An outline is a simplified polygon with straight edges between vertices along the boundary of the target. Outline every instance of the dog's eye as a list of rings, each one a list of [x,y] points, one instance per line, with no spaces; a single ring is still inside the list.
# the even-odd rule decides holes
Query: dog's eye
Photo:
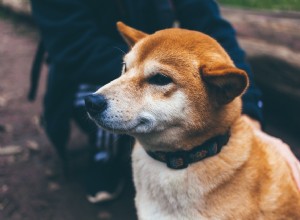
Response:
[[[126,63],[125,62],[121,63],[123,64],[122,70],[124,70],[121,72],[126,72],[127,70]]]
[[[172,82],[172,79],[169,77],[161,73],[158,73],[148,79],[148,82],[151,84],[162,86],[166,85]]]

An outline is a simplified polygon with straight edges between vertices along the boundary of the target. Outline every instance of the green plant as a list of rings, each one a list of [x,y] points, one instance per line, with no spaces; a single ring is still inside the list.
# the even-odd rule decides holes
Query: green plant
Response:
[[[218,0],[218,2],[222,5],[230,6],[234,6],[246,8],[266,9],[275,10],[287,10],[300,11],[300,0]]]

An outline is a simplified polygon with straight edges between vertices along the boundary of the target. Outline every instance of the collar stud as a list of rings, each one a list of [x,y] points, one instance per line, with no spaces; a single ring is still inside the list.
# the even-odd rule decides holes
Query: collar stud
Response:
[[[169,168],[174,169],[183,169],[188,167],[189,163],[188,158],[188,154],[184,151],[180,151],[176,152],[168,152],[166,155],[166,163]]]

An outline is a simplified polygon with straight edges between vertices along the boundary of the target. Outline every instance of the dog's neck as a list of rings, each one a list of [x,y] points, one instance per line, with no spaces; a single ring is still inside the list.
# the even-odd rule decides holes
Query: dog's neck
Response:
[[[205,203],[201,206],[201,202],[215,190],[224,189],[224,183],[227,183],[246,162],[251,154],[253,139],[253,134],[251,128],[243,118],[239,118],[232,126],[230,131],[231,135],[227,145],[223,147],[221,152],[215,156],[208,158],[202,162],[191,164],[188,168],[177,171],[168,168],[162,163],[149,157],[141,143],[137,139],[133,152],[133,166],[135,181],[137,188],[138,195],[136,198],[136,203],[140,210],[147,210],[154,206],[153,213],[158,212],[165,213],[167,208],[168,214],[173,216],[168,219],[183,219],[187,215],[178,217],[181,213],[192,213],[195,209],[198,212],[209,212]],[[165,200],[167,195],[174,199]],[[148,195],[145,202],[144,197],[139,195]],[[190,220],[196,215],[191,215]],[[164,201],[163,206],[161,201]],[[185,198],[189,196],[188,200]]]
[[[149,156],[161,162],[166,163],[167,166],[172,169],[182,169],[187,168],[190,164],[201,161],[203,159],[217,155],[221,150],[223,146],[227,144],[228,141],[230,136],[229,131],[223,135],[219,135],[212,138],[208,140],[204,143],[200,145],[193,147],[192,149],[187,151],[183,150],[179,150],[174,152],[154,151],[146,151]]]
[[[209,140],[215,137],[226,134],[230,130],[230,126],[222,127],[220,126],[216,128],[211,127],[210,129],[205,129],[205,131],[198,130],[194,131],[184,132],[185,129],[179,127],[178,130],[172,129],[171,131],[167,130],[164,130],[163,133],[155,133],[138,135],[134,136],[143,147],[147,151],[160,151],[167,152],[184,151],[188,151],[193,149],[197,146],[199,146],[203,144]]]

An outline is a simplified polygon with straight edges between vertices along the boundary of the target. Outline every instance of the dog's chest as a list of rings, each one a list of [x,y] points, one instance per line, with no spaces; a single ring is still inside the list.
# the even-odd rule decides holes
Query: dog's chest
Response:
[[[142,148],[139,146],[135,148],[132,156],[133,160],[134,180],[137,193],[135,202],[138,210],[139,219],[145,220],[148,219],[194,219],[205,219],[201,214],[201,206],[203,193],[203,188],[198,177],[186,169],[180,170],[171,170],[167,168],[165,164],[150,158]]]

